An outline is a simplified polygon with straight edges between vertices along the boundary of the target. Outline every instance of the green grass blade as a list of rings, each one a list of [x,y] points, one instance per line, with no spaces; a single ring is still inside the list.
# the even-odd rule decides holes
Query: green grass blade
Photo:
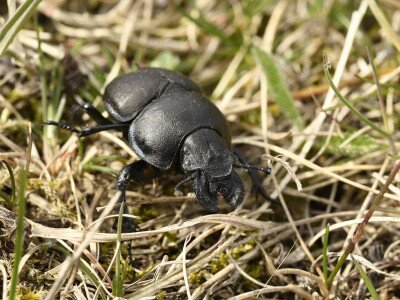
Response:
[[[351,257],[355,265],[357,270],[368,289],[371,295],[372,299],[377,300],[381,299],[380,298],[372,282],[365,271],[364,271],[359,262],[355,259],[354,259],[353,255],[350,254]]]
[[[182,14],[196,25],[205,32],[209,34],[219,38],[222,42],[226,44],[231,45],[238,47],[242,44],[242,37],[241,39],[237,39],[237,37],[231,37],[227,35],[216,26],[205,18],[199,10],[198,12],[198,16],[194,17],[191,15],[182,10],[181,11]]]
[[[26,209],[25,192],[27,184],[28,170],[24,168],[22,168],[19,173],[18,178],[18,204],[17,227],[16,232],[15,251],[14,256],[13,265],[9,295],[9,299],[12,300],[16,299],[16,294],[17,286],[19,279],[19,264],[23,254],[24,238],[24,220]]]
[[[326,224],[324,237],[323,244],[323,272],[326,285],[327,284],[328,276],[328,250],[329,232],[329,224]]]
[[[40,63],[39,66],[40,90],[41,98],[42,122],[48,120],[47,110],[48,108],[48,97],[47,99],[48,91],[46,73],[45,67],[44,56],[41,45],[41,41],[40,37],[38,21],[37,16],[34,18],[35,22],[34,24],[36,33],[36,37],[38,45],[37,49]],[[42,126],[43,132],[44,147],[47,148],[49,144],[49,140],[54,138],[56,130],[52,126]],[[47,149],[43,151],[48,151]]]
[[[27,20],[33,13],[42,0],[28,0],[20,6],[17,10],[15,14],[9,19],[3,27],[0,32],[0,56],[4,54],[8,47],[12,42],[19,31]]]
[[[121,234],[122,230],[123,214],[123,210],[125,203],[122,203],[120,207],[117,226],[117,244],[116,248],[117,251],[115,263],[115,275],[113,279],[113,295],[118,297],[122,296],[123,284],[123,274],[120,254],[121,256]]]
[[[5,197],[6,203],[9,207],[15,206],[17,202],[16,197],[16,184],[14,175],[13,171],[11,167],[6,161],[2,160],[3,161],[0,161],[2,163],[5,165],[8,171],[10,177],[12,194],[11,197],[11,199],[6,199]]]
[[[283,112],[298,130],[304,129],[304,123],[298,110],[295,105],[294,100],[291,95],[287,86],[273,58],[268,54],[261,49],[255,46],[254,51],[255,56],[267,78],[268,84],[274,96],[276,101],[280,107]]]
[[[17,197],[18,203],[18,210],[16,224],[16,233],[14,255],[13,265],[9,293],[9,299],[12,300],[16,299],[17,286],[19,279],[19,266],[21,259],[23,255],[25,235],[25,224],[26,204],[25,193],[27,185],[27,181],[29,174],[29,167],[31,159],[32,147],[32,130],[31,125],[29,122],[28,129],[29,134],[28,139],[28,146],[26,156],[26,162],[24,168],[21,169],[18,175],[18,193]]]
[[[257,14],[262,13],[266,8],[267,7],[277,1],[273,0],[249,0],[245,2],[243,2],[243,9],[246,14],[247,15],[251,17],[252,17]]]
[[[117,176],[118,174],[119,173],[115,170],[109,167],[92,164],[88,163],[89,164],[85,164],[82,168],[82,171],[91,173],[95,173],[95,172],[107,174],[114,176]],[[79,156],[82,157],[84,156]]]
[[[324,67],[324,69],[325,75],[331,87],[340,100],[348,107],[359,120],[378,132],[385,137],[389,139],[391,139],[391,135],[383,129],[374,123],[372,122],[367,118],[358,110],[354,107],[352,103],[342,95],[333,82],[332,78],[327,67]]]
[[[95,287],[100,289],[99,291],[101,299],[105,300],[108,298],[107,297],[104,290],[102,285],[99,283],[99,279],[92,272],[88,266],[89,263],[83,260],[85,259],[81,258],[79,264],[79,268],[85,276],[87,276],[88,280],[92,282],[92,283]],[[67,257],[70,257],[73,252],[72,250],[65,247],[66,246],[62,244],[60,245],[52,244],[51,247],[55,250],[56,250],[60,252]]]

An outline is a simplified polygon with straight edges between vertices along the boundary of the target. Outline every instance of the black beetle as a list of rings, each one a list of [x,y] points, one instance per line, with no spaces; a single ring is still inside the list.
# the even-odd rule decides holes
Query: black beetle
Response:
[[[109,120],[90,104],[86,103],[82,106],[85,112],[97,122],[98,126],[78,129],[65,124],[47,120],[43,125],[53,125],[76,133],[80,136],[87,136],[98,132],[112,129],[122,131],[130,146],[141,159],[126,166],[120,172],[117,183],[117,188],[121,193],[120,203],[125,202],[125,194],[129,180],[133,179],[138,181],[156,177],[163,171],[175,168],[188,176],[176,186],[176,190],[185,182],[192,181],[193,189],[200,204],[212,212],[218,212],[217,201],[219,193],[233,209],[238,207],[244,199],[244,187],[241,179],[233,169],[235,167],[246,169],[251,175],[254,189],[268,200],[272,200],[264,191],[254,170],[259,170],[269,174],[271,169],[248,165],[242,157],[232,151],[230,127],[221,111],[208,99],[203,95],[199,87],[185,76],[175,72],[159,68],[142,68],[135,72],[116,77],[106,88],[103,99],[106,110],[117,122]],[[137,230],[136,225],[130,227],[125,227],[125,231]],[[234,163],[236,158],[241,163]]]

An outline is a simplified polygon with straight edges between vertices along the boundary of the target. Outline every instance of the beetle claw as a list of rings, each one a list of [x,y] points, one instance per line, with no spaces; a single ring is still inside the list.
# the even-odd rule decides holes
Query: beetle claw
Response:
[[[80,135],[82,131],[78,129],[66,124],[53,121],[44,121],[42,124],[42,126],[55,126],[59,128],[64,129],[71,132],[76,133],[78,135]]]

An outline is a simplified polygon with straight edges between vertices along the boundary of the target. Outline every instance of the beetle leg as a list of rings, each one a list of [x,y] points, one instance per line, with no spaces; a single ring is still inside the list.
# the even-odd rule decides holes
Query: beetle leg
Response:
[[[119,174],[117,184],[117,190],[121,192],[120,196],[117,203],[118,204],[115,208],[115,214],[118,214],[120,205],[124,205],[123,209],[123,213],[129,213],[126,204],[125,206],[126,198],[126,192],[127,186],[131,178],[131,170],[133,166],[134,163],[128,165],[123,168],[122,169]],[[134,232],[139,231],[139,227],[135,224],[131,218],[123,218],[122,228],[122,232]]]
[[[121,192],[121,196],[118,200],[118,205],[115,210],[117,214],[119,211],[119,205],[125,204],[126,198],[126,192],[129,181],[132,180],[138,181],[138,182],[151,179],[159,176],[159,170],[143,161],[136,161],[122,168],[119,174],[117,182],[117,190]],[[139,227],[135,224],[131,218],[123,218],[123,223],[122,232],[131,232],[140,231]],[[124,213],[128,213],[128,210],[126,206],[124,206]]]
[[[241,154],[238,150],[234,149],[233,152],[234,155],[243,166],[238,166],[241,168],[246,169],[250,176],[252,184],[251,192],[256,195],[260,195],[265,199],[272,202],[280,204],[278,200],[268,195],[268,194],[263,187],[262,184],[260,176],[257,173],[255,169],[251,167],[247,168],[245,167],[249,165],[248,162]],[[270,168],[261,168],[264,173],[268,174],[267,170]]]
[[[92,104],[88,103],[84,103],[81,107],[88,115],[100,125],[105,125],[112,124],[114,123],[110,120],[104,117]]]
[[[122,131],[126,129],[129,125],[130,124],[124,123],[114,123],[101,125],[93,127],[89,127],[81,129],[76,128],[66,124],[53,121],[45,121],[42,125],[47,125],[56,126],[59,128],[67,130],[77,134],[78,136],[82,137],[87,136],[103,131],[114,130],[118,130]]]
[[[103,131],[113,130],[117,130],[121,131],[126,129],[131,124],[123,123],[110,123],[112,124],[98,125],[100,126],[90,127],[84,128],[79,131],[81,132],[77,134],[81,137],[87,136]]]
[[[41,124],[44,126],[57,126],[59,128],[64,129],[68,131],[70,131],[74,133],[78,134],[82,131],[69,125],[53,121],[45,121]]]

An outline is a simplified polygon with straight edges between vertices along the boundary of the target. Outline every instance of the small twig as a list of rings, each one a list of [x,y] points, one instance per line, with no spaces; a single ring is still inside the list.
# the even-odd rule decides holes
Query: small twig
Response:
[[[365,216],[363,221],[359,226],[355,234],[347,246],[343,253],[338,262],[335,266],[327,281],[327,287],[331,286],[336,275],[339,271],[343,265],[347,258],[354,250],[356,244],[361,237],[372,215],[380,203],[386,191],[400,169],[400,161],[397,161],[388,178],[385,184],[380,191],[372,203],[370,208]]]
[[[266,154],[265,153],[262,157],[262,158],[267,160],[269,164],[270,161],[275,161],[282,165],[290,175],[295,183],[296,183],[297,190],[300,191],[302,190],[302,185],[300,181],[297,177],[294,170],[290,165],[289,163],[280,158],[281,156],[282,155],[274,156],[276,157]]]
[[[186,262],[187,250],[187,246],[192,237],[192,236],[191,232],[190,234],[186,236],[185,241],[183,247],[182,265],[182,269],[185,286],[188,299],[190,300],[192,299],[189,282],[187,269]]]

